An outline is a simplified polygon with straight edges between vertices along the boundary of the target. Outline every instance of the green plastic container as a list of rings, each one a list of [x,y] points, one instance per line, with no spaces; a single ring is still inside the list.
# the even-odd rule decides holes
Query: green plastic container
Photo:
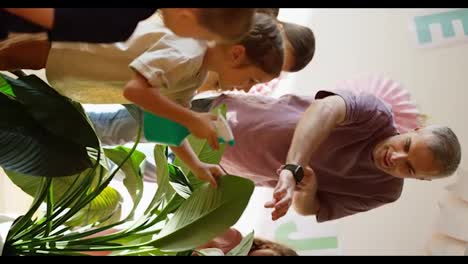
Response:
[[[143,126],[144,135],[147,140],[152,142],[170,145],[179,146],[183,141],[190,133],[188,129],[180,124],[165,118],[157,116],[151,113],[144,111],[143,118],[144,121]]]

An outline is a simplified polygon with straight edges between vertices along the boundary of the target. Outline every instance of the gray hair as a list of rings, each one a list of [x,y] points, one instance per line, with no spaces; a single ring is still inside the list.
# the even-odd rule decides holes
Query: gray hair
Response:
[[[434,155],[436,162],[441,166],[439,174],[440,177],[444,177],[452,175],[457,169],[460,163],[461,159],[461,147],[457,137],[453,131],[449,127],[432,125],[425,128],[422,130],[432,134],[433,138],[428,144],[430,149]]]

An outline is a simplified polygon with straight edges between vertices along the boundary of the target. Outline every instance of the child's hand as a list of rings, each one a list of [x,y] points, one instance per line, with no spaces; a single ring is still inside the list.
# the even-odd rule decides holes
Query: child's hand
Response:
[[[192,170],[196,177],[204,181],[208,181],[212,186],[213,188],[217,188],[217,184],[216,179],[217,178],[225,174],[218,165],[200,162],[200,163],[195,166]]]
[[[219,147],[218,137],[216,132],[216,128],[214,122],[217,118],[217,116],[211,113],[195,113],[195,118],[188,127],[189,131],[195,136],[199,138],[206,139],[213,150],[217,150]]]

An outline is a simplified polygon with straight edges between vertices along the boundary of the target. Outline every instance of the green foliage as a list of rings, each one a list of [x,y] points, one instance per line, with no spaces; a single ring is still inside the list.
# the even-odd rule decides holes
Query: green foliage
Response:
[[[0,118],[0,163],[13,183],[35,198],[26,214],[17,218],[10,229],[4,246],[3,255],[82,255],[109,251],[114,255],[191,255],[196,248],[223,232],[234,224],[244,212],[255,186],[250,180],[231,175],[220,177],[217,189],[213,189],[208,183],[199,181],[179,159],[173,164],[167,163],[166,146],[157,145],[154,150],[158,179],[158,189],[143,215],[134,218],[143,193],[143,178],[139,167],[146,156],[135,150],[141,133],[141,126],[134,146],[130,149],[122,146],[102,151],[95,133],[80,105],[60,95],[37,77],[32,75],[14,79],[4,76],[0,80],[0,108],[3,114]],[[211,150],[206,141],[190,137],[189,140],[201,161],[216,164],[221,160],[224,147],[217,151]],[[108,185],[119,171],[124,174],[124,184],[133,202],[133,208],[128,216],[121,217],[122,195]],[[231,254],[244,254],[251,240],[249,235]],[[108,165],[112,162],[116,165],[110,170]],[[221,109],[225,115],[226,109],[224,105]]]

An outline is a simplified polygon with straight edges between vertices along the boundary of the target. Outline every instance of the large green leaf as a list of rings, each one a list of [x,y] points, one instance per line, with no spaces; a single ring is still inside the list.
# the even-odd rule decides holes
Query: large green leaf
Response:
[[[12,126],[23,125],[33,120],[21,103],[17,101],[11,96],[4,93],[7,91],[2,91],[0,94],[0,106],[2,111],[0,118],[0,127]],[[0,76],[1,79],[1,73]]]
[[[115,219],[121,217],[113,216],[114,213],[120,213],[119,209],[121,205],[122,198],[118,192],[111,187],[107,186],[100,194],[74,216],[73,221],[68,223],[70,225],[79,226],[91,223],[89,219],[91,219],[96,222],[99,221],[104,221],[112,217]],[[107,170],[101,163],[97,168],[94,174],[88,175],[91,169],[88,169],[81,173],[73,176],[54,178],[53,181],[53,203],[55,204],[63,199],[66,194],[71,192],[75,189],[80,187],[88,177],[92,177],[94,182],[93,186],[95,187],[101,173],[106,174]],[[41,177],[33,177],[12,171],[5,170],[5,172],[15,185],[22,189],[26,193],[34,197],[42,179]],[[70,203],[70,207],[74,205],[74,203]],[[91,187],[86,191],[91,191]],[[84,220],[81,222],[77,220]]]
[[[157,185],[158,185],[157,190],[154,196],[145,213],[145,214],[149,213],[154,210],[155,206],[159,204],[163,199],[163,197],[167,202],[174,193],[174,189],[171,186],[169,182],[169,174],[167,158],[165,154],[166,146],[156,144],[154,150],[154,156],[156,165]]]
[[[122,165],[121,169],[125,175],[123,182],[129,193],[132,198],[134,206],[129,216],[130,220],[133,216],[134,212],[138,205],[142,197],[143,191],[143,177],[140,170],[140,164],[144,161],[146,156],[140,151],[135,150],[132,154],[130,158]],[[111,149],[104,149],[105,155],[116,164],[121,164],[125,158],[129,155],[131,149],[121,146]]]
[[[200,161],[207,163],[213,164],[217,164],[221,161],[222,155],[226,146],[225,144],[220,144],[220,148],[217,150],[213,150],[205,139],[201,139],[197,138],[190,134],[187,138],[194,152],[198,157]],[[179,158],[175,158],[174,165],[178,166],[187,177],[192,185],[193,188],[196,189],[205,182],[197,178],[183,162]],[[225,103],[215,108],[210,112],[217,114],[219,110],[225,118],[227,109]]]
[[[99,141],[83,110],[80,105],[74,102],[68,98],[61,95],[38,77],[34,75],[25,76],[15,79],[3,75],[2,77],[10,84],[17,100],[22,103],[27,110],[38,123],[57,137],[67,139],[79,145],[99,149]]]
[[[10,85],[3,77],[3,75],[0,75],[0,92],[11,96],[15,96],[11,86]]]
[[[76,175],[64,177],[54,178],[53,180],[54,202],[55,204],[62,199],[63,195],[67,192],[69,188],[74,189],[81,185],[86,179],[86,177],[92,177],[94,182],[96,183],[100,174],[102,169],[104,174],[107,173],[107,169],[100,164],[96,170],[93,175],[88,175],[91,170],[92,169],[88,169],[83,172]],[[35,194],[41,181],[41,177],[33,177],[19,173],[13,171],[5,170],[5,172],[10,179],[14,184],[20,188],[27,194],[34,197]]]
[[[154,234],[159,232],[162,227],[161,222],[167,219],[168,215],[171,214],[178,209],[185,200],[185,199],[176,193],[174,193],[173,197],[169,200],[167,204],[162,211],[156,213],[155,210],[152,211],[150,217],[148,218],[140,219],[140,224],[134,226],[140,226],[139,230],[143,232],[143,234],[140,232],[134,233],[133,235],[122,238],[117,239],[112,241],[118,243],[126,245],[132,245],[141,243],[151,241]],[[141,222],[147,222],[145,223],[147,224],[141,225]],[[142,221],[141,220],[149,220],[151,218],[153,218],[149,221]],[[152,232],[156,230],[158,232]],[[144,226],[144,228],[140,227]]]
[[[100,224],[105,223],[116,222],[120,220],[122,203],[122,198],[118,191],[108,185],[104,190],[85,207],[81,210],[76,213],[69,221],[67,221],[66,225],[75,227],[76,226],[83,226],[90,225],[98,223]]]
[[[26,110],[21,104],[5,94],[0,93],[0,136],[0,166],[7,170],[12,170],[24,174],[35,176],[40,176],[55,177],[72,175],[80,172],[92,166],[85,147],[76,144],[68,139],[55,136],[41,126]]]
[[[165,197],[166,201],[170,200],[174,193],[173,189],[169,183],[169,176],[168,163],[166,153],[167,146],[156,144],[154,150],[154,155],[156,167],[156,172],[158,189],[155,195],[158,199],[163,196]]]
[[[180,168],[171,164],[168,164],[170,183],[171,185],[178,194],[185,199],[187,199],[192,193],[193,188],[187,178],[184,174]]]
[[[214,189],[207,182],[201,186],[183,203],[156,238],[152,245],[166,251],[181,251],[193,249],[207,242],[221,233],[236,223],[245,209],[253,192],[254,188],[253,182],[247,179],[235,176],[224,176],[219,179],[218,188]]]
[[[76,133],[83,133],[82,137],[86,137],[88,141],[92,141],[98,144],[86,144],[95,147],[99,146],[96,135],[77,105],[61,96],[36,76],[26,76],[16,80],[0,74],[1,80],[13,90],[15,95],[11,97],[12,92],[4,88],[0,94],[0,142],[0,164],[4,169],[11,170],[24,174],[35,176],[56,177],[74,175],[92,166],[87,153],[85,145],[78,142]],[[64,128],[69,130],[75,133],[59,135],[53,131]],[[75,117],[79,117],[81,124]]]
[[[57,177],[73,175],[81,172],[88,168],[93,167],[85,148],[66,140],[53,138],[42,129],[38,127],[37,128],[23,127],[5,127],[0,129],[0,166],[7,170],[14,171],[32,176]]]

